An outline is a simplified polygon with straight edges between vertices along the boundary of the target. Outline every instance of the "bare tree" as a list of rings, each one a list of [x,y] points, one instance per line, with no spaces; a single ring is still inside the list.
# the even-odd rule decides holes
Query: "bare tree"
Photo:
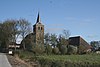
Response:
[[[52,46],[55,47],[57,46],[57,35],[55,34],[51,34],[50,39]]]
[[[63,30],[63,34],[66,40],[67,39],[68,39],[71,34],[69,30]]]
[[[19,22],[19,26],[20,34],[22,37],[22,39],[24,39],[26,35],[30,33],[31,31],[30,24],[27,20],[23,19],[20,19]],[[23,41],[22,47],[23,45],[23,49],[25,49],[25,45]]]
[[[45,41],[45,45],[51,44],[50,43],[50,33],[46,33],[44,36]]]

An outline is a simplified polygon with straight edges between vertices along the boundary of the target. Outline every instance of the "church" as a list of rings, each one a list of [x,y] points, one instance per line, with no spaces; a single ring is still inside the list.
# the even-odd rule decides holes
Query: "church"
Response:
[[[39,45],[45,46],[44,45],[44,26],[41,21],[39,13],[38,12],[37,20],[35,24],[33,26],[33,32],[29,34],[22,40],[21,45],[22,43],[21,48],[22,48],[29,49],[27,50],[31,49],[32,46],[36,47],[34,46]]]
[[[41,21],[39,13],[38,12],[37,20],[35,24],[33,26],[33,32],[29,34],[22,40],[21,45],[22,43],[21,48],[25,48],[27,50],[33,50],[32,46],[33,48],[34,46],[34,48],[38,46],[40,47],[43,46],[44,48],[44,26]],[[88,49],[91,49],[90,45],[81,37],[79,36],[75,36],[77,37],[70,37],[68,42],[69,44],[67,45],[72,45],[83,48],[85,49],[81,51],[85,52],[84,51],[86,52]],[[81,49],[80,48],[80,50],[81,50]]]

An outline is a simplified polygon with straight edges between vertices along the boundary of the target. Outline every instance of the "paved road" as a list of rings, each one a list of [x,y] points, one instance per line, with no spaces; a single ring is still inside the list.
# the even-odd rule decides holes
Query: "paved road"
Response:
[[[6,55],[2,53],[0,53],[0,67],[11,67],[10,63],[9,63]]]

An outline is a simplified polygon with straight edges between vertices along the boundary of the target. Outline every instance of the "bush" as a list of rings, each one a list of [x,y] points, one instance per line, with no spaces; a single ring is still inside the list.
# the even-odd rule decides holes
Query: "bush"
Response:
[[[69,45],[68,48],[68,54],[77,54],[77,47],[73,46],[74,45]]]
[[[65,67],[65,63],[62,61],[53,61],[51,67]]]
[[[66,45],[62,45],[60,49],[61,54],[65,55],[67,53],[67,49]]]
[[[46,49],[45,50],[47,54],[51,54],[52,52],[52,47],[50,45],[46,45]]]
[[[53,53],[55,54],[59,54],[59,50],[58,47],[54,47],[56,48],[53,48]]]
[[[19,58],[23,59],[27,59],[33,56],[35,55],[33,54],[35,53],[31,52],[24,50],[24,51],[22,50],[18,50],[16,54],[20,57]]]
[[[44,45],[35,45],[37,46],[33,47],[33,53],[34,51],[36,55],[43,54],[44,50],[45,52]]]

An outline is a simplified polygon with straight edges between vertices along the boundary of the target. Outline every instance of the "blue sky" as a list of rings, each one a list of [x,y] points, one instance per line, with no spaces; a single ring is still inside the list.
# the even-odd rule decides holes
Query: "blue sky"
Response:
[[[42,23],[45,25],[45,32],[55,33],[57,34],[61,34],[63,29],[70,30],[71,34],[71,36],[75,36],[79,35],[83,37],[84,39],[85,37],[85,40],[89,42],[93,40],[100,40],[100,30],[99,32],[100,26],[100,0],[0,0],[0,20],[1,22],[7,19],[17,19],[24,18],[28,20],[28,21],[32,23],[32,25],[35,24],[37,16],[38,10],[40,13],[40,15]]]

